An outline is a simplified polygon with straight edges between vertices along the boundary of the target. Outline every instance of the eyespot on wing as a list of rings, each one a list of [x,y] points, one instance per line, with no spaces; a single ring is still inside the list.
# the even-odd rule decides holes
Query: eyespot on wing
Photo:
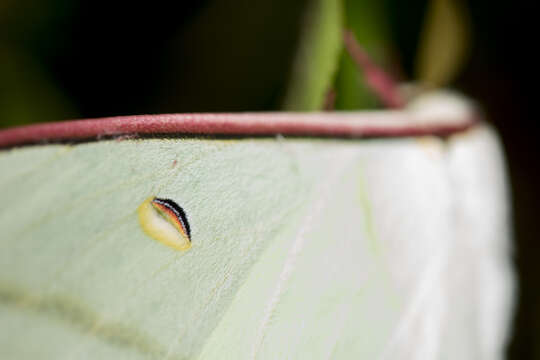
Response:
[[[182,207],[172,200],[168,199],[163,199],[152,196],[144,201],[137,209],[138,217],[140,225],[145,234],[158,241],[176,250],[188,250],[191,246],[191,232],[189,223],[185,212]]]

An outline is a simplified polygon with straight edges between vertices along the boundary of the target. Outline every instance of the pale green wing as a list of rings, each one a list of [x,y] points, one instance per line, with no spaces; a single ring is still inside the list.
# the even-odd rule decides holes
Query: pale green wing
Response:
[[[394,358],[402,354],[438,354],[440,349],[451,349],[441,339],[460,339],[464,328],[474,328],[476,321],[467,315],[478,301],[465,302],[448,317],[449,267],[456,235],[452,185],[447,176],[452,172],[443,140],[433,138],[390,140],[341,140],[285,139],[280,137],[237,140],[194,139],[103,141],[73,145],[34,146],[0,152],[0,194],[3,206],[0,215],[0,356],[7,359],[288,359]],[[172,249],[144,234],[138,222],[136,208],[151,195],[172,199],[184,208],[191,226],[192,248],[184,252]],[[490,135],[474,133],[469,137],[480,144],[464,156],[487,151],[482,141],[492,144]],[[466,292],[475,286],[467,280],[458,283]],[[460,267],[476,264],[468,260],[461,259]],[[488,240],[477,247],[483,251],[490,246]],[[459,344],[477,339],[473,333]]]
[[[396,301],[381,272],[377,271],[378,259],[370,248],[370,239],[364,235],[364,207],[357,195],[360,178],[357,142],[265,140],[224,141],[179,139],[175,140],[109,141],[69,146],[54,145],[4,151],[0,159],[2,192],[3,210],[0,214],[2,233],[0,264],[0,289],[2,309],[2,353],[21,358],[47,354],[53,358],[190,358],[199,354],[214,331],[210,344],[217,338],[227,322],[234,321],[242,328],[245,320],[255,325],[253,338],[231,339],[238,342],[247,341],[256,351],[267,342],[269,317],[280,303],[280,311],[290,311],[305,302],[303,298],[285,296],[287,288],[304,286],[307,296],[316,284],[317,294],[327,293],[330,297],[306,307],[310,321],[320,321],[316,315],[322,305],[329,308],[324,321],[331,321],[335,311],[343,313],[342,300],[347,307],[366,297],[359,292],[371,291],[373,297]],[[136,210],[139,204],[152,194],[176,200],[186,210],[192,229],[193,246],[188,252],[178,252],[146,236],[137,222]],[[350,276],[342,277],[341,271],[356,275],[369,269],[373,276],[349,286]],[[311,273],[315,277],[326,276],[315,282],[301,285],[304,277]],[[329,292],[325,284],[329,277],[336,277]],[[291,274],[283,275],[282,266],[291,267]],[[346,238],[340,227],[349,223]],[[275,280],[284,276],[278,292]],[[365,312],[361,307],[356,307],[358,314]]]

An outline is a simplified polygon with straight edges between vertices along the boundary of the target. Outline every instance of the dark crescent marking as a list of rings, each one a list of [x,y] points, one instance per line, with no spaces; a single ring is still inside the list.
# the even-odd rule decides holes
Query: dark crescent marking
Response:
[[[179,219],[185,230],[188,238],[191,243],[191,239],[190,226],[186,214],[182,207],[177,204],[177,203],[170,199],[162,199],[156,197],[151,201],[164,206],[171,210],[176,216]]]

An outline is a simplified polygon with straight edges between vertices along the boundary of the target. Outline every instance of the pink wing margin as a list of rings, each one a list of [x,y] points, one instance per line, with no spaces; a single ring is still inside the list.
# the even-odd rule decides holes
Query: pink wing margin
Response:
[[[461,118],[429,118],[405,111],[395,110],[385,111],[289,113],[285,112],[237,113],[202,113],[123,116],[94,119],[74,120],[37,124],[10,128],[0,131],[0,147],[8,147],[53,142],[85,140],[98,140],[102,137],[128,135],[153,135],[157,136],[178,135],[213,135],[268,136],[277,135],[362,138],[367,137],[391,137],[428,135],[445,136],[468,129],[478,122],[479,117],[475,114]]]

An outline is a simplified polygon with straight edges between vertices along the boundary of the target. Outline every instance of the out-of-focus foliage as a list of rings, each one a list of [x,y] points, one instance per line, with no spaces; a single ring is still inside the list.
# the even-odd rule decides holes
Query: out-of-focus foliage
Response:
[[[365,0],[346,0],[345,4],[346,26],[353,31],[358,41],[368,52],[373,59],[378,63],[386,66],[390,65],[390,52],[389,52],[391,41],[386,14],[385,2]],[[336,95],[336,109],[345,110],[372,108],[378,106],[378,102],[375,96],[365,84],[362,71],[355,65],[348,53],[344,50],[341,56],[339,68],[335,84]]]
[[[320,110],[325,100],[325,96],[331,87],[338,67],[340,53],[342,49],[343,13],[342,1],[332,0],[313,0],[308,4],[296,57],[293,64],[292,73],[283,106],[285,110]]]
[[[376,63],[391,73],[403,74],[394,44],[395,36],[390,13],[395,5],[392,1],[350,0],[250,0],[211,0],[160,7],[149,5],[116,8],[105,2],[68,2],[61,0],[2,1],[0,8],[0,125],[4,126],[77,117],[93,117],[142,113],[223,111],[322,110],[328,91],[335,93],[335,110],[350,110],[376,108],[382,106],[365,83],[363,71],[356,66],[342,46],[342,32],[350,28],[362,46]],[[463,60],[464,36],[463,15],[447,0],[434,0],[424,32],[418,66],[421,79],[436,85],[445,84],[454,76]],[[444,47],[437,41],[443,36]]]
[[[468,54],[470,38],[469,19],[461,0],[431,0],[421,39],[419,52],[417,58],[417,79],[425,86],[438,87],[447,85],[457,74],[462,67]]]
[[[321,110],[325,102],[324,95],[330,91],[334,92],[336,97],[335,108],[339,110],[353,110],[379,107],[379,101],[366,84],[362,70],[358,68],[342,45],[343,30],[348,29],[353,31],[358,40],[376,62],[387,67],[391,65],[390,54],[391,40],[385,2],[376,2],[368,0],[349,0],[333,1],[313,0],[307,10],[307,17],[302,32],[285,103],[285,109],[294,110]]]

